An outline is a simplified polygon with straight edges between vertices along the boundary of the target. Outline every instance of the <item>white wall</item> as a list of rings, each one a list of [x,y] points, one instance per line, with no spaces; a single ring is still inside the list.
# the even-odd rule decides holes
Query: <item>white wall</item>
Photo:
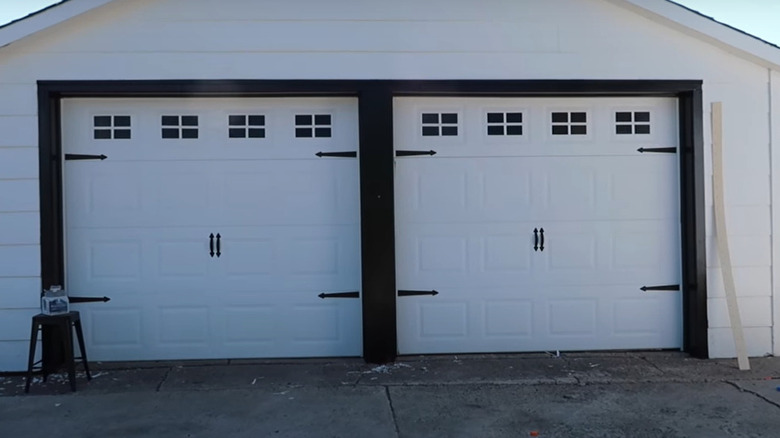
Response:
[[[704,79],[705,143],[710,144],[709,104],[714,101],[724,102],[727,216],[737,283],[750,354],[780,353],[777,340],[773,339],[772,288],[771,206],[768,69],[602,0],[399,0],[391,2],[376,0],[237,0],[218,2],[211,0],[126,0],[115,2],[0,49],[0,209],[0,224],[10,224],[15,231],[0,233],[0,308],[3,316],[0,334],[0,370],[23,368],[30,316],[36,311],[40,272],[38,226],[36,80],[133,79],[634,79]],[[735,354],[727,320],[713,233],[711,187],[707,186],[707,225],[710,343],[713,358]],[[711,176],[711,164],[707,153],[706,172]],[[775,109],[780,108],[776,94]]]

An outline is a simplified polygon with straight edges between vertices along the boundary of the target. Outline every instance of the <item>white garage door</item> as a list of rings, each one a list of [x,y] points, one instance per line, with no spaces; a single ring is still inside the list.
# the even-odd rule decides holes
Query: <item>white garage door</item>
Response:
[[[92,360],[108,360],[329,356],[360,355],[362,350],[360,299],[319,299],[321,293],[360,291],[358,159],[317,157],[317,151],[357,151],[357,100],[350,98],[214,99],[66,99],[63,104],[63,147],[65,155],[64,178],[67,291],[73,296],[109,296],[111,302],[79,305],[85,322],[87,350]],[[76,159],[79,155],[107,155],[106,160]]]
[[[419,353],[678,348],[682,342],[681,296],[678,290],[654,290],[658,286],[673,286],[681,284],[678,156],[656,148],[677,148],[678,140],[676,100],[660,98],[553,99],[549,98],[397,98],[395,102],[395,150],[435,150],[435,156],[400,156],[396,158],[397,282],[398,290],[439,291],[438,295],[398,297],[399,352]]]

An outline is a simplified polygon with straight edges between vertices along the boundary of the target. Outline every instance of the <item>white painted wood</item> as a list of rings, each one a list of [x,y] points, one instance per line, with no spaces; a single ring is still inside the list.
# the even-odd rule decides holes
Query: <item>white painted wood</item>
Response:
[[[28,277],[40,275],[40,247],[37,245],[2,245],[0,248],[0,277]]]
[[[82,310],[89,358],[108,360],[339,356],[358,356],[362,350],[360,299],[319,299],[320,292],[360,291],[358,159],[317,158],[316,151],[357,151],[357,100],[352,98],[286,99],[214,99],[70,99],[64,103],[64,153],[107,154],[105,161],[67,161],[64,168],[67,264],[67,289],[71,296],[109,296],[112,302]],[[94,140],[93,119],[102,115],[131,116],[131,140]],[[198,139],[161,139],[161,118],[165,115],[198,115]],[[229,139],[229,115],[263,115],[266,137],[256,139]],[[296,114],[330,114],[332,135],[327,138],[296,138]],[[221,236],[221,257],[209,256],[209,234]]]
[[[737,357],[731,328],[710,328],[708,332],[708,338],[709,354],[711,358],[733,358]],[[746,351],[750,357],[761,357],[771,353],[772,337],[772,329],[769,327],[746,327],[744,330],[746,345]]]
[[[33,147],[26,148],[0,148],[0,179],[38,179],[38,149]]]
[[[36,86],[28,82],[23,84],[4,84],[0,85],[0,93],[3,97],[0,101],[0,116],[5,115],[16,115],[33,116],[37,115],[37,95]]]
[[[713,175],[713,194],[715,210],[715,218],[718,254],[725,287],[727,304],[730,324],[734,340],[738,363],[740,370],[749,370],[750,366],[746,348],[742,322],[731,263],[725,211],[723,161],[723,109],[722,102],[714,102],[711,107],[712,111],[712,131],[713,141],[712,145]]]
[[[0,245],[36,245],[40,243],[40,216],[38,212],[25,212],[21,213],[0,213],[0,230],[4,230],[0,235]]]
[[[744,323],[744,327],[768,327],[772,326],[772,301],[771,297],[762,296],[754,297],[745,297],[739,296],[740,315],[751,315],[750,320],[743,318]],[[711,328],[730,328],[727,303],[726,297],[722,298],[712,298],[708,299],[708,320]]]
[[[780,176],[780,129],[780,71],[769,71],[770,93],[769,99],[770,103],[769,120],[770,141],[772,177],[771,188],[771,212],[772,224],[771,228],[772,254],[772,277],[771,290],[773,314],[772,345],[772,351],[774,355],[780,355],[780,283],[780,244]]]
[[[766,293],[767,284],[771,284],[772,272],[772,266],[754,267],[756,266],[741,267],[733,266],[733,271],[737,286],[737,297],[769,297]],[[710,267],[707,271],[708,297],[712,298],[725,298],[725,289],[723,285],[722,276],[718,269]]]
[[[0,370],[5,371],[22,371],[26,370],[26,366],[29,350],[29,326],[30,322],[28,322],[28,330],[27,339],[15,341],[0,341],[0,351],[3,351],[0,355]],[[36,357],[40,357],[40,341],[36,353]]]
[[[395,99],[395,149],[436,150],[436,156],[396,158],[396,236],[397,288],[410,290],[438,290],[438,297],[398,297],[399,351],[404,354],[509,351],[578,350],[681,347],[681,301],[679,292],[640,292],[640,286],[680,284],[678,184],[676,154],[640,154],[637,147],[677,147],[675,100],[671,99],[531,99],[399,98]],[[588,112],[588,134],[581,136],[551,136],[551,112],[567,110]],[[486,114],[499,111],[523,113],[523,136],[487,136]],[[615,135],[615,112],[630,111],[650,112],[651,135]],[[423,113],[458,114],[458,136],[428,137],[421,135]],[[534,251],[534,228],[545,229],[545,251]]]
[[[40,304],[39,299],[40,279],[36,276],[24,277],[0,278],[0,309],[39,309]]]
[[[3,132],[3,136],[0,139],[0,147],[16,147],[20,146],[33,147],[37,147],[37,136],[38,134],[37,117],[30,115],[26,115],[20,116],[14,115],[12,116],[0,116],[0,132]]]
[[[4,180],[0,179],[0,213],[30,212],[39,211],[39,191],[37,179]]]

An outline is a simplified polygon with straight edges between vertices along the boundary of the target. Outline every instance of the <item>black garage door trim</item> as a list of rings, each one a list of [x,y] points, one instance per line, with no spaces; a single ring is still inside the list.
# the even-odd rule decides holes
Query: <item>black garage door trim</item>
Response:
[[[704,210],[704,160],[702,80],[690,80],[385,80],[164,80],[160,81],[38,81],[42,289],[64,282],[64,260],[60,99],[70,97],[282,97],[354,96],[359,98],[359,125],[363,328],[364,356],[367,362],[382,363],[393,361],[397,356],[394,215],[393,96],[481,96],[506,97],[539,96],[582,97],[615,96],[658,96],[677,97],[679,104],[682,249],[684,350],[697,357],[708,357],[706,301],[707,297],[706,276]]]

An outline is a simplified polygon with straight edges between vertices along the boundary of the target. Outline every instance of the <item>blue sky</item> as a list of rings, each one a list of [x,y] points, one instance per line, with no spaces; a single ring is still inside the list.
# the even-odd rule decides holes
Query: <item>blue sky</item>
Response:
[[[676,0],[680,3],[700,12],[778,45],[780,45],[780,0]],[[0,0],[0,24],[6,23],[57,2],[59,0]]]

